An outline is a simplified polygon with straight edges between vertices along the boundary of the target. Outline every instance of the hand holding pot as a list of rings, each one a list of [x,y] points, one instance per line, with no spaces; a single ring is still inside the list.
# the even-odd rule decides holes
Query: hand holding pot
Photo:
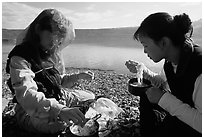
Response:
[[[146,92],[146,94],[148,99],[151,103],[158,104],[159,101],[165,92],[160,89],[155,87],[153,87],[149,88]]]

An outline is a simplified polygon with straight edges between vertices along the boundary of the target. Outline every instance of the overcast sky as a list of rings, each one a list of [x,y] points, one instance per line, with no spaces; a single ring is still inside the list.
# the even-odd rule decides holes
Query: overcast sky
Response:
[[[118,2],[2,2],[2,28],[13,29],[22,29],[26,28],[43,9],[48,8],[55,8],[60,11],[73,22],[75,28],[108,28],[123,27],[138,26],[142,21],[146,17],[150,14],[156,12],[168,12],[173,15],[178,14],[184,13],[184,12],[188,14],[193,21],[198,20],[202,18],[202,3],[198,1],[196,2],[136,2],[123,2]]]

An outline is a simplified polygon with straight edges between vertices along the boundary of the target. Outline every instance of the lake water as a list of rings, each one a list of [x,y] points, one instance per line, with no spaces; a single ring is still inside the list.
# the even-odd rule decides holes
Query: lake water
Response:
[[[128,74],[130,73],[127,69],[125,65],[126,60],[133,60],[137,61],[142,62],[149,68],[150,68],[154,71],[157,72],[161,71],[163,63],[163,61],[160,62],[156,64],[146,56],[143,52],[143,48],[134,48],[114,47],[98,46],[94,45],[80,44],[73,44],[63,49],[63,54],[65,65],[66,67],[85,68],[109,70],[113,70],[119,73],[123,73]],[[3,56],[2,54],[2,60],[5,61],[8,54],[11,49],[12,49],[13,45],[9,44],[3,44],[2,47]]]

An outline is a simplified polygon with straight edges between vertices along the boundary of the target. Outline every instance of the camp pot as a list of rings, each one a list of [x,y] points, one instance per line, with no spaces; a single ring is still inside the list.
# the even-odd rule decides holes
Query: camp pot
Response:
[[[137,78],[133,78],[129,80],[128,83],[128,90],[130,94],[131,92],[131,94],[136,96],[140,96],[146,92],[146,90],[152,86],[150,81],[145,79],[142,79],[142,86],[133,85],[135,84],[133,83],[138,83],[138,79]]]

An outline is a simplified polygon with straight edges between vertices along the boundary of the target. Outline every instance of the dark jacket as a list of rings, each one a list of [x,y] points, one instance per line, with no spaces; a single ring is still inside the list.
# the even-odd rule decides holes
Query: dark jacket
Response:
[[[186,46],[186,48],[182,51],[178,67],[176,73],[174,73],[172,65],[170,62],[166,61],[164,65],[164,69],[167,79],[171,92],[171,93],[184,103],[186,103],[190,105],[192,107],[194,107],[194,103],[192,99],[192,97],[194,89],[195,82],[197,78],[202,72],[202,52],[200,47],[196,46],[193,47],[193,48],[190,46]]]
[[[13,50],[9,53],[7,61],[6,70],[7,73],[10,73],[9,67],[10,59],[13,56],[18,56],[23,58],[28,61],[31,65],[31,69],[35,74],[34,80],[36,83],[38,87],[38,90],[36,91],[43,92],[47,98],[56,98],[56,100],[59,100],[61,95],[61,79],[60,74],[56,68],[54,68],[54,66],[48,69],[44,69],[39,63],[39,61],[36,57],[35,53],[34,53],[30,50],[28,50],[32,47],[27,47],[28,45],[32,46],[31,44],[27,43],[23,43],[23,44],[15,46]],[[12,85],[10,85],[11,91],[12,89]]]
[[[177,70],[175,74],[171,63],[165,60],[164,69],[170,89],[172,94],[175,96],[184,103],[188,104],[192,107],[194,107],[194,103],[192,99],[194,90],[194,86],[197,78],[201,73],[202,75],[202,52],[201,48],[195,45],[195,46],[186,45],[183,51],[181,51],[181,55],[179,63],[177,67]],[[169,113],[164,120],[163,125],[161,128],[160,132],[161,136],[180,136],[184,137],[185,136],[187,137],[202,136],[202,134],[198,132],[188,125],[181,121],[176,117],[174,116],[170,116]]]

